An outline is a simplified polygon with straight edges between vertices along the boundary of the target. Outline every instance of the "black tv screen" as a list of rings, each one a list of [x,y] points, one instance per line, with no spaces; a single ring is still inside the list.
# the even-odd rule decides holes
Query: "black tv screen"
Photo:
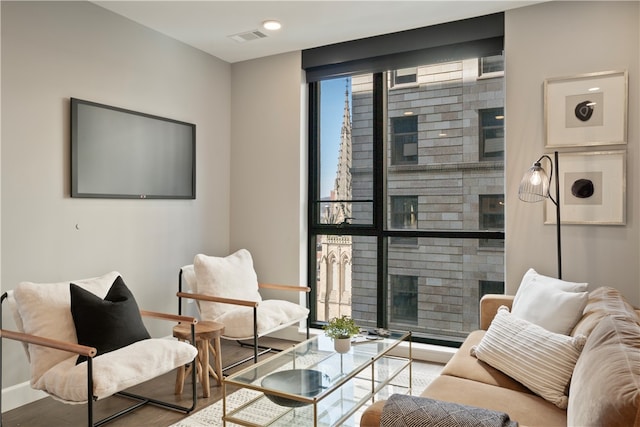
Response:
[[[71,98],[71,197],[92,198],[189,199],[195,199],[195,125],[179,121],[92,102]]]

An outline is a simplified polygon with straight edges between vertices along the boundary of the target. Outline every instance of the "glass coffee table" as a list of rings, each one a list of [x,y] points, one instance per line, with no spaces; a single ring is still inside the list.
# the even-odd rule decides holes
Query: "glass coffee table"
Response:
[[[332,340],[323,335],[319,335],[296,345],[228,377],[223,380],[223,425],[262,426],[334,426],[343,424],[366,403],[373,401],[378,394],[385,399],[390,392],[411,392],[411,332],[391,332],[388,337],[373,339],[359,337],[348,353],[340,354],[335,351]],[[409,342],[409,357],[397,357],[389,353],[404,340]],[[408,369],[408,379],[399,382],[397,376]]]

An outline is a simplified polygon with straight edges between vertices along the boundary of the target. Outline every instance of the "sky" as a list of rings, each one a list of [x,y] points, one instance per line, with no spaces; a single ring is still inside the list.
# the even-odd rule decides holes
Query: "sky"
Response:
[[[345,86],[348,81],[349,98],[351,98],[351,89],[350,78],[338,78],[336,79],[321,81],[320,132],[321,146],[320,158],[321,180],[321,187],[320,192],[321,198],[329,197],[334,185],[338,160],[341,129],[343,117],[345,93]],[[349,99],[350,109],[351,107],[351,99]]]

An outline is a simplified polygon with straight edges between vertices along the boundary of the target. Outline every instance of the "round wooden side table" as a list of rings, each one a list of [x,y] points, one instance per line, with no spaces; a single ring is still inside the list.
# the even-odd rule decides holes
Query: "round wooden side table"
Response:
[[[197,375],[203,389],[203,397],[210,397],[210,388],[209,375],[215,378],[219,386],[222,381],[222,366],[220,344],[220,337],[224,331],[224,325],[214,322],[202,321],[195,324],[195,341],[198,352],[195,362]],[[173,327],[173,336],[178,339],[190,342],[191,338],[191,326],[187,324],[179,324]],[[186,370],[184,365],[178,368],[175,389],[175,394],[181,394],[184,386],[184,379],[193,367],[191,363]],[[210,365],[209,352],[211,352],[213,359],[213,367]]]

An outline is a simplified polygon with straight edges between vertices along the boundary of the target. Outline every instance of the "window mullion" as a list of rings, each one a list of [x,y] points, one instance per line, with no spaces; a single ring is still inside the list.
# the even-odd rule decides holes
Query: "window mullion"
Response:
[[[373,78],[373,143],[374,171],[373,175],[374,189],[374,227],[376,228],[377,242],[377,323],[378,327],[386,327],[387,311],[387,302],[386,276],[387,272],[386,251],[386,239],[382,237],[386,226],[386,198],[385,157],[385,139],[386,131],[385,127],[386,117],[385,110],[386,98],[384,89],[386,73],[374,73]]]

